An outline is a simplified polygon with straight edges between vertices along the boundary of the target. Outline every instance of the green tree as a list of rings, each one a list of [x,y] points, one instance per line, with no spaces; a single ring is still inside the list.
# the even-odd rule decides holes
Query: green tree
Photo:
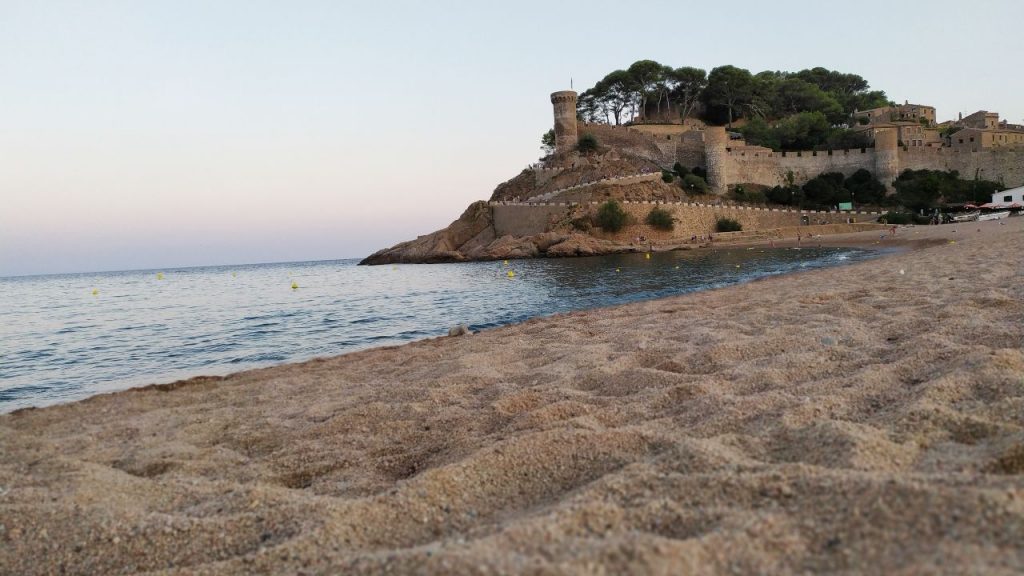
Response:
[[[612,232],[616,232],[622,229],[625,225],[628,219],[628,215],[617,201],[613,200],[608,200],[598,208],[596,219],[597,225],[605,231]]]
[[[772,111],[779,115],[787,115],[805,112],[822,112],[831,124],[837,124],[843,121],[846,116],[840,103],[832,96],[813,84],[797,78],[790,77],[778,82],[773,94]]]
[[[768,201],[776,204],[789,205],[799,205],[802,199],[801,188],[789,185],[787,186],[776,186],[765,191],[765,195]]]
[[[894,184],[896,190],[895,199],[899,204],[914,211],[931,208],[936,206],[944,188],[948,187],[947,176],[942,171],[920,170],[908,170],[901,173]]]
[[[844,188],[851,193],[850,201],[862,204],[867,204],[880,205],[884,203],[886,196],[886,187],[880,182],[866,169],[859,169],[844,180]]]
[[[556,143],[554,129],[550,129],[542,135],[541,142],[541,149],[545,156],[548,156],[554,153]]]
[[[668,75],[672,85],[670,96],[670,102],[675,101],[681,120],[685,120],[693,111],[700,99],[707,84],[707,76],[705,70],[692,67],[680,67],[671,71]]]
[[[743,108],[751,103],[754,93],[754,82],[751,73],[747,70],[728,65],[715,68],[709,73],[707,86],[703,92],[705,102],[711,107],[725,112],[728,121],[727,126],[731,128],[733,120],[737,117]]]
[[[603,115],[605,123],[610,123],[613,118],[616,125],[621,124],[623,112],[628,107],[635,104],[636,92],[633,79],[625,70],[617,70],[610,73],[596,83],[594,87],[584,92],[580,97],[584,102],[584,111],[590,115],[590,120],[599,120]]]
[[[802,186],[803,199],[802,205],[809,208],[829,208],[841,202],[846,202],[850,200],[849,191],[844,188],[845,177],[840,173],[834,172],[822,174],[810,180]]]
[[[656,92],[659,84],[664,80],[666,73],[670,69],[653,60],[640,60],[632,64],[626,71],[631,80],[631,85],[634,90],[640,117],[643,121],[647,118],[646,107],[651,94]]]

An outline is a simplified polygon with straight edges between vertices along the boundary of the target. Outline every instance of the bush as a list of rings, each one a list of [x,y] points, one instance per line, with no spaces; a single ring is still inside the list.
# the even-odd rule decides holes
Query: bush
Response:
[[[592,227],[591,218],[584,216],[578,217],[571,220],[570,223],[573,229],[584,232],[588,232]]]
[[[689,192],[703,194],[708,192],[709,188],[704,178],[692,173],[683,177],[679,185],[685,190]]]
[[[580,153],[585,154],[598,151],[599,144],[596,138],[591,134],[587,133],[582,135],[578,140],[577,149]]]
[[[736,220],[728,218],[720,217],[716,223],[716,232],[725,232],[742,231],[742,225]]]
[[[800,187],[794,186],[776,186],[765,191],[766,198],[772,203],[786,205],[799,205],[801,197],[801,191]]]
[[[759,190],[747,190],[743,185],[737,185],[732,192],[732,198],[740,202],[757,203],[767,203],[767,198],[765,193]]]
[[[605,231],[612,232],[616,232],[620,230],[625,226],[628,216],[619,203],[614,200],[608,200],[598,208],[596,220],[597,225]]]
[[[673,166],[673,170],[675,174],[681,178],[684,177],[691,172],[689,169],[684,166],[682,166],[679,162],[675,162]]]
[[[673,173],[665,170],[663,170],[662,173],[662,178],[663,182],[670,183],[674,182],[674,177]]]
[[[674,223],[672,215],[669,211],[656,207],[650,211],[645,220],[645,223],[658,230],[670,231],[674,229]]]

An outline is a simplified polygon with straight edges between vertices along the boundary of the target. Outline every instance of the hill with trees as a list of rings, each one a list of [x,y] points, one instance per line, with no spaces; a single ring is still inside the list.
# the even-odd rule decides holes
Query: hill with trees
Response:
[[[891,104],[884,91],[871,89],[867,80],[858,75],[819,67],[795,72],[765,71],[754,74],[748,70],[729,65],[720,66],[709,71],[692,67],[675,68],[650,60],[639,60],[626,69],[612,71],[578,97],[578,115],[584,122],[614,124],[677,121],[693,117],[712,124],[725,125],[742,133],[749,143],[779,150],[862,147],[867,144],[862,135],[851,130],[853,112]]]

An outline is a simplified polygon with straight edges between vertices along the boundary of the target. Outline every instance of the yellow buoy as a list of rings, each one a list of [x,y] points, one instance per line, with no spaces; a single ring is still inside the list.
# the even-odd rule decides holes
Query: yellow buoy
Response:
[[[98,289],[96,289],[94,288],[91,293],[92,293],[93,297],[94,296],[98,295],[99,292]]]
[[[164,279],[164,275],[162,272],[158,272],[156,275],[157,280],[162,280]]]
[[[616,267],[615,272],[619,273],[617,272],[620,272],[620,270],[621,269],[617,268]]]
[[[735,265],[736,268],[740,268],[740,265]]]
[[[507,273],[508,278],[512,278],[515,276],[515,272],[511,270],[510,269]]]
[[[296,283],[298,282],[293,281],[291,285],[291,287],[294,291],[295,290],[299,288],[299,285]]]
[[[681,266],[677,265],[676,264],[675,269],[679,269],[680,267]]]
[[[650,253],[646,253],[645,255],[646,259],[650,259]]]
[[[507,266],[509,265],[509,261],[508,260],[504,260],[503,263],[506,267]]]

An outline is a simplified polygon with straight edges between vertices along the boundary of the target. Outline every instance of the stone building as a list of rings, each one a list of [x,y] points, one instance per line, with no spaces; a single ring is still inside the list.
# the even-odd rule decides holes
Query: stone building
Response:
[[[897,122],[912,122],[932,127],[936,122],[936,108],[929,106],[910,103],[906,100],[903,105],[888,106],[862,111],[858,111],[854,113],[855,120],[869,124],[883,124]]]
[[[951,127],[959,127],[960,129],[948,135],[944,144],[957,150],[976,151],[995,148],[1024,146],[1024,126],[1010,124],[1004,120],[1000,121],[998,113],[981,110],[951,123]]]
[[[887,108],[896,112],[896,118],[872,112],[862,129],[870,131],[874,142],[872,147],[838,150],[780,151],[748,144],[731,136],[724,127],[668,125],[617,126],[582,124],[579,132],[593,134],[601,143],[620,153],[643,159],[669,170],[676,161],[687,167],[699,166],[706,169],[709,186],[720,195],[738,184],[755,184],[769,186],[793,184],[800,185],[823,173],[838,172],[849,175],[861,169],[868,170],[889,189],[904,169],[955,170],[967,177],[975,176],[1013,186],[1024,185],[1024,127],[1017,127],[999,121],[997,114],[985,112],[971,115],[957,122],[978,123],[980,127],[964,127],[943,140],[940,126],[934,124],[934,107],[906,104]],[[556,142],[561,131],[563,138],[576,137],[576,124],[565,122],[569,100],[552,96],[556,121]]]

